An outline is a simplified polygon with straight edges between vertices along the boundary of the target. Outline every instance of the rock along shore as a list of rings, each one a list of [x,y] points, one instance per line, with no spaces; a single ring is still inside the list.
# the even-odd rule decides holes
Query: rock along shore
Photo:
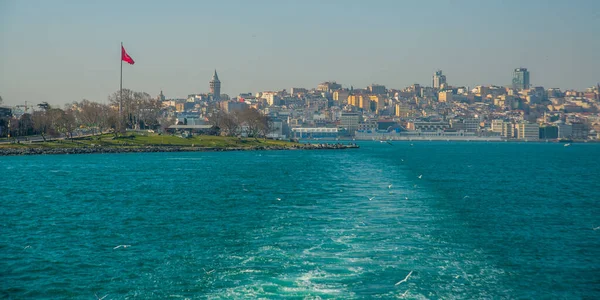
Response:
[[[210,151],[214,152],[225,151],[247,151],[270,150],[315,150],[342,149],[359,148],[359,146],[352,144],[348,145],[340,144],[301,144],[303,145],[283,146],[266,146],[244,147],[198,147],[176,146],[145,146],[139,147],[117,146],[74,147],[72,148],[46,148],[36,147],[8,148],[0,149],[0,156],[34,155],[55,154],[84,154],[107,153],[133,153],[156,152],[206,152]]]

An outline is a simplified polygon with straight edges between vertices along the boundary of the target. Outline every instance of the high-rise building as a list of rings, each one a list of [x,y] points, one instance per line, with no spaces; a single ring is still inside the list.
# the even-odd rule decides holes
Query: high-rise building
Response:
[[[213,100],[217,101],[220,100],[221,84],[217,74],[216,70],[215,68],[214,74],[211,81],[209,82],[210,88],[210,92],[213,96]]]
[[[442,72],[441,70],[437,70],[433,76],[433,88],[438,89],[444,84],[446,84],[446,76],[442,74]]]
[[[530,85],[530,74],[527,68],[516,68],[513,73],[512,86],[514,89],[521,90],[528,89]]]

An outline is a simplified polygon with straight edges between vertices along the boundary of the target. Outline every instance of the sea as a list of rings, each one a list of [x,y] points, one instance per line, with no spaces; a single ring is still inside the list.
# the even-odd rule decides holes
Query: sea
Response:
[[[407,142],[359,142],[360,149],[64,155],[0,157],[0,299],[421,299],[600,299],[600,144],[575,143],[569,147],[556,143]]]

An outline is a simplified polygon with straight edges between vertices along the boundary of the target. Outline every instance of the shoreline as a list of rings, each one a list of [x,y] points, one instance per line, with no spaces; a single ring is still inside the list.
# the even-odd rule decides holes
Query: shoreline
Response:
[[[147,153],[170,152],[207,152],[252,151],[281,150],[338,150],[360,148],[356,145],[340,144],[300,144],[302,145],[282,146],[263,146],[241,147],[197,147],[175,146],[160,146],[124,147],[106,147],[102,146],[88,147],[72,147],[64,148],[58,147],[54,148],[28,147],[0,148],[0,156],[48,155],[73,154],[106,154],[129,153]]]

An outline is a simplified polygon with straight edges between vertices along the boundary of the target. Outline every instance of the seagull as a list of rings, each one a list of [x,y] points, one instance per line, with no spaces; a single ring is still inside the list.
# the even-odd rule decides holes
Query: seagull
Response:
[[[408,200],[408,198],[409,197],[405,196],[405,200]]]
[[[396,286],[407,281],[411,275],[412,275],[413,271],[410,271],[406,277],[402,280],[396,283],[395,286]]]
[[[131,247],[131,245],[119,245],[115,247],[112,249],[117,249],[122,247],[123,248]]]
[[[281,201],[281,198],[276,198],[277,201]]]
[[[108,294],[102,297],[101,298],[96,295],[98,294],[94,294],[98,300],[102,300],[108,296]]]
[[[203,268],[204,271],[207,275],[212,273],[216,270],[214,269],[209,271],[205,271],[207,270]]]
[[[374,199],[376,197],[369,197],[371,198],[367,197],[369,200],[370,201]]]
[[[423,175],[422,174],[417,177],[420,179],[421,179]]]
[[[24,247],[23,250],[25,250],[30,248],[32,247],[28,245]],[[595,229],[594,228],[594,230],[595,230]]]
[[[341,190],[340,188],[340,192],[343,192],[342,188]]]
[[[389,186],[388,184],[388,189],[391,189],[392,188],[392,184],[390,184]]]
[[[404,162],[404,159],[401,159],[402,162]]]
[[[600,228],[600,226],[593,228],[594,232],[596,230],[599,230]]]
[[[397,297],[399,298],[405,298],[408,294],[409,290],[407,290],[402,294]]]
[[[463,199],[470,198],[468,195],[465,195],[463,198]]]
[[[410,146],[414,146],[411,142]]]

